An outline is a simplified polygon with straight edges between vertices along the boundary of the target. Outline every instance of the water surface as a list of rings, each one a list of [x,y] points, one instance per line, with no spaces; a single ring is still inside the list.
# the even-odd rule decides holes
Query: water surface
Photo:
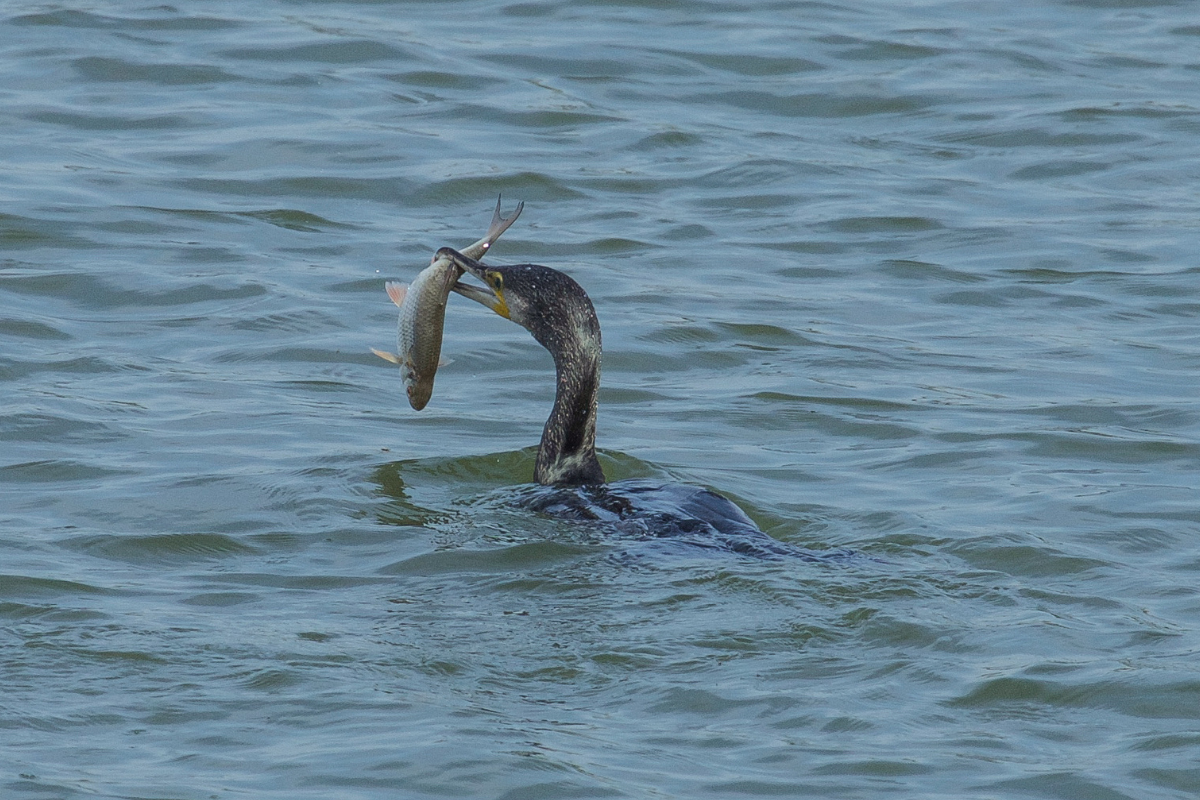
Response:
[[[0,392],[0,723],[4,798],[911,797],[1177,798],[1200,792],[1200,438],[1196,159],[1200,128],[1200,19],[1187,4],[1136,0],[987,4],[952,2],[253,2],[181,5],[11,2],[0,13]],[[522,329],[453,297],[435,397],[422,413],[408,409],[395,369],[368,352],[392,344],[396,316],[382,283],[412,278],[439,245],[462,247],[482,235],[498,193],[527,208],[489,259],[554,265],[580,280],[595,301],[606,338],[599,438],[608,475],[707,485],[734,499],[774,538],[812,551],[854,550],[862,559],[793,563],[685,552],[638,552],[587,524],[557,522],[506,505],[506,488],[526,484],[553,389],[550,358]]]

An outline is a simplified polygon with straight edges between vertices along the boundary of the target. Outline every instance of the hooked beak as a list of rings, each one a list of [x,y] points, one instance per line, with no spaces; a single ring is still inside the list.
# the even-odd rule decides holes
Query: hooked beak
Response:
[[[510,318],[509,309],[503,295],[503,289],[495,290],[490,287],[494,280],[488,275],[491,271],[484,265],[450,248],[440,248],[435,256],[435,260],[445,259],[482,281],[484,286],[457,282],[451,287],[452,291],[483,305],[504,318]]]
[[[459,281],[452,287],[452,291],[477,302],[506,318],[509,316],[507,306],[503,299],[487,288],[465,283]]]

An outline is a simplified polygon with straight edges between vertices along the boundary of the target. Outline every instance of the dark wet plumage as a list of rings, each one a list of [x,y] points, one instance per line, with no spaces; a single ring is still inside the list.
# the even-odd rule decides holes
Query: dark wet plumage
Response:
[[[723,496],[704,488],[682,484],[664,484],[643,480],[627,480],[619,482],[568,487],[560,486],[524,486],[511,500],[522,507],[561,519],[596,522],[608,528],[622,538],[665,545],[678,545],[712,552],[721,551],[768,560],[797,558],[808,561],[821,561],[850,555],[849,551],[818,553],[783,543],[762,532],[740,508]]]

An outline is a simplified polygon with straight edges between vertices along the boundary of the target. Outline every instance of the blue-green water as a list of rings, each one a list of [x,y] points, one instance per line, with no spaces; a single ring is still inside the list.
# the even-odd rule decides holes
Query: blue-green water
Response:
[[[823,798],[1181,798],[1200,794],[1200,159],[1200,14],[1192,3],[1146,0],[1013,3],[911,2],[211,2],[171,5],[7,2],[0,13],[0,788],[6,798]],[[396,371],[368,351],[393,344],[396,318],[382,282],[411,279],[439,245],[464,246],[484,233],[497,194],[527,207],[490,259],[547,263],[573,274],[594,298],[606,337],[599,437],[609,475],[706,484],[735,499],[775,538],[814,550],[853,549],[868,558],[826,564],[664,554],[627,558],[603,533],[504,506],[504,487],[526,482],[552,393],[551,360],[524,331],[457,296],[450,301],[444,367],[427,410],[409,410]]]

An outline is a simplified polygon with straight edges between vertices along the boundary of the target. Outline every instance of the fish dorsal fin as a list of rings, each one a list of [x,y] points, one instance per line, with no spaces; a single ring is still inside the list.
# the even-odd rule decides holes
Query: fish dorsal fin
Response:
[[[400,307],[403,303],[408,289],[408,285],[400,282],[386,282],[385,288],[389,297],[396,306]]]

